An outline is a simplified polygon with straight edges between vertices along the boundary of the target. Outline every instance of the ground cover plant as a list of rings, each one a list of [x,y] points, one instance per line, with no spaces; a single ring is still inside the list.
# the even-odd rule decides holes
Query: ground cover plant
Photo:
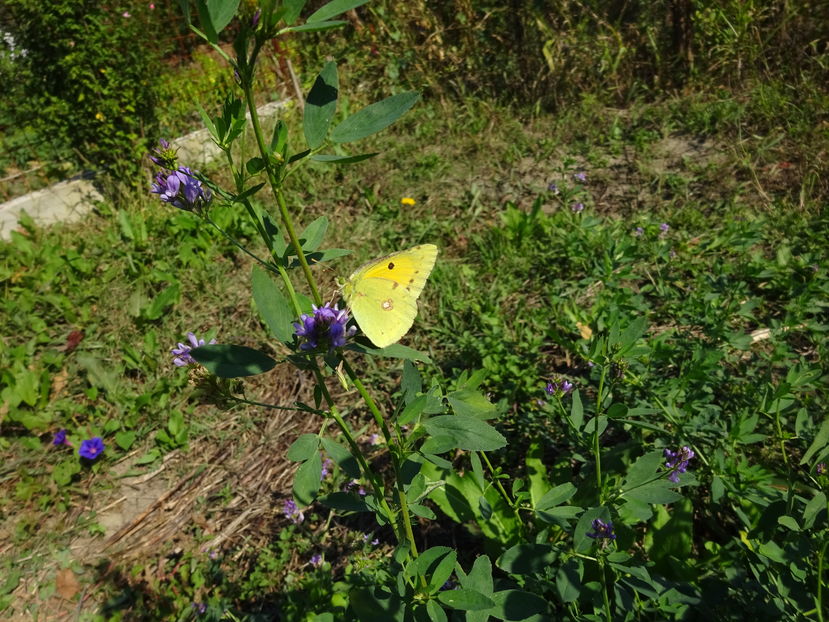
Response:
[[[822,618],[825,589],[827,423],[825,378],[826,219],[810,185],[774,184],[786,171],[774,151],[753,151],[753,162],[704,142],[728,140],[704,120],[729,103],[673,100],[593,122],[597,106],[588,101],[562,119],[540,118],[524,129],[505,110],[480,101],[449,109],[437,102],[416,106],[398,122],[400,135],[371,139],[364,153],[400,143],[387,159],[332,171],[329,163],[310,164],[276,186],[296,218],[313,225],[297,235],[305,243],[277,253],[257,236],[281,230],[273,200],[244,191],[265,181],[266,161],[277,172],[315,136],[309,116],[335,128],[371,100],[350,105],[331,119],[315,109],[314,89],[333,83],[330,64],[312,81],[304,115],[287,116],[259,159],[247,157],[229,175],[218,170],[175,177],[194,192],[173,192],[171,154],[158,153],[168,210],[152,204],[102,215],[99,238],[66,245],[30,228],[4,250],[5,315],[13,337],[4,342],[4,446],[9,456],[3,509],[10,551],[4,606],[17,613],[21,587],[40,590],[44,604],[53,591],[99,618],[378,619],[556,619],[693,618],[715,606],[721,619]],[[236,419],[229,435],[267,435],[270,423],[290,413],[255,408],[243,400],[299,409],[305,428],[293,430],[281,450],[301,463],[294,483],[264,501],[282,519],[257,551],[243,542],[204,549],[222,511],[238,501],[228,484],[194,500],[201,509],[160,554],[88,568],[92,546],[41,532],[45,516],[91,534],[104,530],[105,496],[117,466],[137,446],[139,459],[124,463],[144,476],[192,444],[196,463],[213,442],[224,452],[219,421]],[[334,247],[352,245],[363,260],[428,241],[441,247],[410,342],[435,363],[369,359],[366,353],[425,357],[396,345],[382,354],[365,341],[329,349],[320,334],[318,356],[294,336],[297,314],[280,310],[274,282],[260,278],[266,268],[294,270],[302,252],[338,262],[312,266],[323,291],[361,262],[318,251],[326,215]],[[248,351],[226,346],[193,348],[184,335],[191,328],[199,337],[263,350],[255,362],[281,361],[275,370],[245,383],[211,378],[187,357],[201,357],[208,370],[248,362],[227,356]],[[329,373],[326,383],[274,392],[289,358],[306,368],[297,378]],[[264,38],[276,23],[266,10],[242,15],[247,40]],[[209,120],[221,143],[245,109],[229,99],[223,117]],[[359,372],[383,422],[365,406],[343,361]],[[766,175],[763,185],[722,180],[731,171]],[[79,460],[79,443],[98,437],[106,448]],[[402,494],[380,492],[396,481],[394,459],[400,460]],[[444,136],[459,143],[419,152]],[[751,106],[734,103],[729,113],[737,120]],[[41,563],[54,546],[59,569]],[[247,280],[252,272],[254,306],[248,309]],[[677,126],[706,136],[679,139]],[[390,182],[402,159],[413,163]],[[175,374],[171,347],[184,368]],[[267,264],[238,251],[236,241]],[[78,578],[98,596],[89,601]],[[118,282],[125,271],[139,284]],[[244,497],[242,510],[261,501]]]

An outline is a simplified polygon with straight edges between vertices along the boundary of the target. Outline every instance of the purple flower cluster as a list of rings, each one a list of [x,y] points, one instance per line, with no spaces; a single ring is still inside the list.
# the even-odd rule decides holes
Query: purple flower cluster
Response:
[[[320,474],[322,480],[329,475],[331,467],[333,466],[333,460],[329,458],[325,458],[322,463],[321,473]]]
[[[547,188],[548,190],[549,191],[555,195],[558,195],[560,191],[556,183],[552,182],[550,183],[549,183]]]
[[[587,181],[587,177],[585,172],[581,171],[574,174],[573,177],[575,180],[581,183],[585,183]]]
[[[190,168],[182,166],[175,170],[162,170],[157,173],[151,188],[151,192],[159,195],[162,202],[166,202],[182,210],[199,212],[201,208],[210,202],[212,195],[209,188],[203,187],[202,183]]]
[[[100,437],[93,437],[93,438],[85,440],[81,443],[78,453],[80,456],[89,460],[94,460],[98,458],[105,449],[105,445]]]
[[[686,472],[689,461],[696,455],[689,447],[685,446],[675,452],[667,448],[663,451],[666,459],[666,468],[671,469],[671,473],[667,476],[672,483],[679,483],[679,474]]]
[[[304,314],[300,317],[300,322],[294,322],[296,336],[305,339],[299,348],[306,351],[318,349],[322,345],[327,345],[329,350],[344,346],[346,342],[346,338],[352,336],[356,331],[356,327],[346,328],[349,317],[346,309],[340,310],[329,302],[321,307],[314,306],[312,315]]]
[[[164,139],[160,139],[158,146],[154,148],[149,157],[152,162],[163,169],[174,170],[178,168],[177,159],[177,150],[171,147],[170,143]]]
[[[561,379],[554,381],[549,381],[545,388],[546,394],[553,396],[562,397],[570,393],[574,388],[574,384],[565,379]]]
[[[177,366],[181,367],[189,365],[193,365],[198,362],[191,356],[190,351],[194,348],[207,345],[204,339],[198,339],[193,332],[188,332],[187,335],[190,345],[179,342],[177,347],[170,351],[174,356],[173,363]],[[209,343],[211,345],[216,343],[216,339],[212,339]]]
[[[379,543],[379,539],[377,538],[370,539],[372,538],[372,534],[366,533],[362,535],[363,542],[368,543],[369,543],[373,546],[377,546]]]
[[[293,499],[286,499],[283,504],[283,514],[295,524],[301,524],[304,520],[304,514],[296,505]]]
[[[822,462],[817,464],[815,470],[817,475],[824,475],[826,472],[826,462]]]
[[[576,202],[578,203],[574,203],[571,207],[571,210],[575,213],[579,213],[583,211],[584,209],[584,204],[581,202]]]
[[[322,558],[321,554],[317,553],[315,553],[310,559],[310,564],[315,567],[320,567],[322,564]]]
[[[598,518],[595,518],[592,522],[593,533],[587,533],[585,536],[596,539],[609,539],[613,540],[617,538],[613,530],[613,525],[611,521],[605,522]]]

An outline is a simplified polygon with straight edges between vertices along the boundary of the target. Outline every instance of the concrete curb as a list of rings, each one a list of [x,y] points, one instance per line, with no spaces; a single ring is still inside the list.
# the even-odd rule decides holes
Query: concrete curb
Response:
[[[92,174],[85,173],[71,179],[63,181],[46,188],[15,198],[0,205],[0,239],[7,240],[11,238],[11,232],[18,228],[19,222],[23,213],[28,214],[38,226],[45,226],[57,223],[68,223],[77,222],[93,209],[95,202],[105,200],[91,182]],[[180,160],[192,166],[203,165],[215,159],[221,152],[211,139],[208,130],[202,129],[170,141],[178,149]],[[271,102],[256,109],[263,120],[275,116],[290,103],[290,99],[276,102]]]

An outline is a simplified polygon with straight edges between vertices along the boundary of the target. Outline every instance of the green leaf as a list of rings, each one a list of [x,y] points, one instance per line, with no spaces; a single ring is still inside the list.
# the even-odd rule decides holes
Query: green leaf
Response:
[[[548,491],[538,502],[535,506],[535,510],[539,511],[548,510],[560,505],[572,497],[577,491],[576,487],[570,483],[564,483]]]
[[[448,618],[443,608],[434,600],[431,599],[426,602],[426,609],[429,621],[432,622],[448,622]]]
[[[297,502],[303,507],[311,504],[316,497],[320,489],[322,464],[320,454],[316,452],[310,458],[301,464],[295,475],[293,485],[293,494]]]
[[[530,443],[525,460],[526,470],[530,483],[530,494],[531,504],[536,507],[538,503],[551,488],[550,484],[547,478],[547,469],[542,460],[543,454],[543,449],[541,443],[536,440]]]
[[[240,0],[196,0],[197,7],[202,28],[209,42],[216,44],[218,43],[218,35],[229,23],[235,14],[239,4]]]
[[[352,478],[360,478],[360,468],[358,463],[350,451],[338,443],[327,437],[322,437],[322,443],[327,453],[332,459],[346,474]]]
[[[303,116],[303,125],[306,142],[311,149],[315,149],[322,145],[328,132],[330,122],[335,112],[338,95],[338,79],[336,63],[329,61],[324,66],[314,83],[306,99]]]
[[[548,613],[548,607],[546,601],[535,594],[521,590],[504,590],[494,593],[493,598],[496,607],[490,614],[499,620],[514,621],[523,621],[531,617]]]
[[[457,560],[457,554],[454,550],[442,558],[434,570],[428,583],[429,591],[433,594],[439,591],[452,574]]]
[[[294,331],[293,322],[296,318],[292,308],[286,296],[266,271],[255,265],[252,270],[251,282],[254,301],[257,309],[262,319],[273,335],[283,343],[289,344],[293,341]]]
[[[311,252],[316,250],[321,245],[328,227],[328,220],[326,216],[321,216],[309,224],[298,237],[304,252]]]
[[[417,101],[420,97],[419,93],[411,91],[392,96],[362,109],[347,118],[334,128],[331,134],[331,140],[340,143],[352,142],[363,138],[385,129],[409,110]]]
[[[497,415],[497,407],[489,401],[484,394],[479,391],[474,389],[465,388],[459,390],[453,391],[447,394],[447,400],[455,413],[459,415],[465,415],[472,416],[482,419],[490,419]]]
[[[537,516],[545,522],[552,524],[556,524],[565,529],[569,528],[568,522],[577,516],[582,512],[582,507],[567,505],[555,507],[542,511],[536,510]]]
[[[405,407],[397,419],[398,425],[405,425],[415,420],[423,413],[428,399],[426,395],[421,395]]]
[[[800,462],[800,465],[807,464],[811,459],[813,455],[829,443],[829,418],[823,420],[823,422],[812,443],[804,455]]]
[[[406,609],[400,597],[380,587],[355,589],[349,591],[349,604],[356,615],[356,619],[362,622],[403,622]]]
[[[372,510],[363,499],[357,495],[344,492],[335,492],[320,498],[318,501],[327,507],[340,511],[361,512],[368,512]]]
[[[110,365],[103,365],[101,360],[94,356],[85,354],[78,354],[77,359],[80,366],[86,370],[87,374],[88,382],[94,386],[104,390],[109,394],[116,394],[118,389],[118,381],[117,376],[120,370],[114,368]]]
[[[327,20],[366,3],[369,0],[332,0],[316,11],[306,19],[307,24]]]
[[[559,569],[556,576],[556,588],[559,594],[561,601],[565,603],[575,602],[578,598],[581,591],[583,571],[583,564],[581,560],[575,557],[568,560]]]
[[[52,472],[52,477],[55,483],[59,486],[66,486],[70,484],[74,476],[81,471],[81,466],[80,462],[75,455],[73,457],[65,460],[55,465]]]
[[[235,378],[260,374],[268,371],[276,365],[276,361],[263,353],[257,350],[243,346],[220,344],[201,346],[190,351],[191,356],[216,376],[227,378]]]
[[[396,343],[381,349],[376,348],[356,343],[350,343],[345,349],[369,355],[423,362],[429,364],[433,361],[425,354],[406,346]]]
[[[160,318],[168,307],[178,302],[180,297],[180,283],[175,283],[170,285],[160,292],[144,310],[142,314],[145,319],[150,320],[156,320]]]
[[[129,450],[135,441],[137,436],[135,431],[129,430],[123,430],[115,433],[115,439],[116,443],[122,450],[127,451]]]
[[[497,566],[510,573],[517,574],[534,574],[541,573],[555,562],[558,556],[557,552],[550,544],[541,544],[523,543],[514,546],[503,553],[496,562]]]
[[[622,487],[622,491],[635,487],[655,478],[657,470],[662,464],[664,460],[662,452],[656,450],[643,455],[637,459],[629,469],[624,483]]]
[[[284,0],[283,5],[285,9],[285,13],[283,14],[283,18],[286,24],[289,25],[293,24],[298,18],[307,1],[308,0]]]
[[[584,412],[579,390],[577,388],[572,395],[571,411],[570,418],[575,429],[580,430],[583,424],[584,416]]]
[[[819,512],[820,512],[826,508],[827,498],[824,492],[818,492],[805,506],[803,514],[803,529],[811,529]]]
[[[303,462],[309,459],[319,451],[319,443],[320,439],[317,434],[307,433],[299,436],[292,444],[289,448],[287,454],[288,459],[295,462]]]
[[[474,590],[462,588],[452,590],[447,590],[439,593],[437,597],[440,602],[449,607],[457,610],[472,611],[490,609],[496,605],[492,599]]]
[[[667,480],[656,480],[656,481],[639,486],[631,488],[623,493],[624,498],[651,504],[665,504],[674,502],[682,498],[682,495],[671,489],[672,484]]]
[[[252,157],[247,161],[245,166],[247,171],[250,175],[254,175],[260,172],[265,168],[265,164],[264,160],[260,157]]]
[[[317,154],[310,157],[311,160],[323,163],[340,164],[348,164],[360,162],[375,156],[380,152],[369,153],[360,154],[349,156],[343,156],[331,154]]]
[[[417,398],[418,394],[422,392],[422,379],[418,370],[410,361],[406,360],[403,365],[403,373],[401,381],[401,389],[403,394],[403,398],[406,403],[410,403]]]
[[[405,577],[409,578],[430,576],[444,557],[451,554],[456,560],[456,552],[448,547],[442,546],[436,546],[425,550],[416,558],[410,561],[404,570]]]
[[[476,417],[465,415],[440,415],[427,420],[423,425],[432,436],[445,436],[453,439],[456,447],[470,451],[490,451],[498,449],[506,445],[506,439],[494,428]]]
[[[279,33],[280,34],[291,32],[307,32],[328,30],[345,25],[348,22],[340,20],[333,21],[317,22],[310,24],[305,24],[297,26],[294,26],[282,29]]]

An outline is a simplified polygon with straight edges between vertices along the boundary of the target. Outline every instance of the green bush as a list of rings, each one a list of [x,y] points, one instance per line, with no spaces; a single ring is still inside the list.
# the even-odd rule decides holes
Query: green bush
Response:
[[[155,139],[157,91],[157,78],[162,50],[158,39],[161,17],[147,3],[127,2],[115,8],[90,0],[57,0],[46,3],[35,0],[7,0],[2,14],[3,28],[9,32],[20,51],[13,59],[13,75],[19,87],[13,118],[16,125],[31,125],[41,138],[45,137],[66,157],[81,167],[98,169],[127,184],[136,170],[149,141]]]

